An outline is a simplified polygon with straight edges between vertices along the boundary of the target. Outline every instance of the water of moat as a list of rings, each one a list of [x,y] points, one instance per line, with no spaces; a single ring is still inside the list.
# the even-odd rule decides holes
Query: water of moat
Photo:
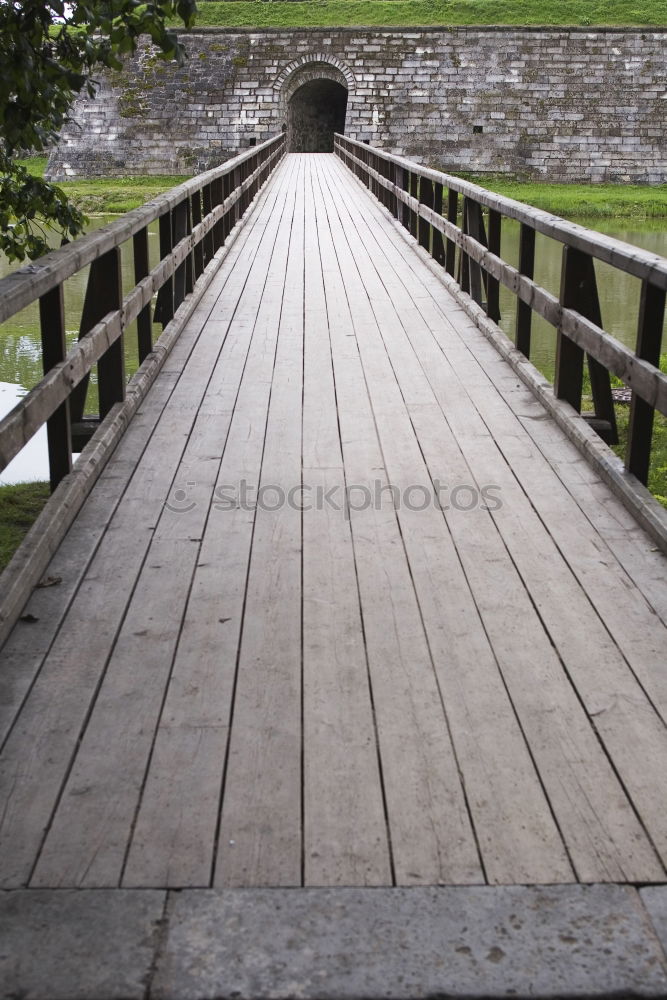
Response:
[[[40,336],[36,304],[0,326],[0,416],[9,411],[20,397],[42,377]],[[603,321],[607,330],[628,346],[634,348],[636,333],[640,285],[637,280],[602,264],[596,264]],[[599,220],[578,218],[573,221],[667,257],[667,227],[664,220],[638,220],[623,218]],[[0,476],[0,484],[47,478],[45,431],[41,431]],[[560,282],[561,250],[559,243],[537,234],[535,281],[557,296]],[[549,378],[553,377],[556,338],[554,329],[538,317],[534,317],[530,360]],[[87,277],[87,268],[67,281],[65,289],[65,309],[70,343],[76,340]],[[501,255],[511,264],[518,265],[518,225],[507,219],[503,224]],[[515,298],[508,290],[501,288],[501,326],[511,337],[514,329]],[[136,335],[130,330],[126,348],[126,362],[128,377],[137,369]],[[123,287],[126,292],[134,286],[133,262],[131,253],[123,253]],[[89,414],[97,411],[96,378],[93,372],[87,407]],[[157,227],[152,227],[150,242],[151,266],[157,264],[158,254]],[[19,265],[10,265],[0,254],[0,278]],[[98,228],[114,218],[101,216],[91,221],[91,228]]]

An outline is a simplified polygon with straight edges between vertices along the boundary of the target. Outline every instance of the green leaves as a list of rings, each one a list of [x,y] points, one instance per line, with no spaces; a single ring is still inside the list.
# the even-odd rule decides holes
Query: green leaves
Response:
[[[0,4],[0,166],[0,248],[14,260],[43,254],[46,244],[40,233],[43,226],[55,228],[67,239],[81,232],[83,216],[70,206],[62,190],[30,176],[14,162],[17,155],[42,150],[55,139],[68,117],[73,100],[84,89],[93,98],[97,86],[92,74],[101,67],[121,69],[123,57],[134,52],[141,36],[147,34],[158,48],[162,58],[184,62],[185,51],[176,34],[165,26],[169,18],[179,17],[187,27],[192,25],[196,11],[195,0],[91,0],[70,4],[60,0],[3,0]]]
[[[50,249],[47,239],[48,229],[56,231],[62,239],[71,239],[82,233],[87,218],[70,203],[63,191],[58,187],[30,174],[22,165],[0,152],[0,248],[10,260],[24,260],[27,256],[33,259],[42,255]]]

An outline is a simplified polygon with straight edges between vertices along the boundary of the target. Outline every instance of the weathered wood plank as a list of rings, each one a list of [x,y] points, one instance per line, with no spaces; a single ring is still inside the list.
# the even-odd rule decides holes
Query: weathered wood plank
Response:
[[[396,882],[400,884],[431,884],[484,881],[449,732],[394,507],[385,499],[384,505],[364,502],[364,490],[372,496],[377,482],[386,499],[389,484],[360,360],[358,342],[364,329],[354,325],[359,296],[353,276],[354,265],[335,228],[335,211],[328,196],[326,205],[317,204],[318,226],[330,327],[347,484],[354,487],[350,513],[379,742]]]
[[[524,428],[599,536],[614,554],[616,559],[656,613],[667,625],[667,574],[665,570],[665,558],[634,518],[604,483],[575,446],[561,432],[554,422],[546,419],[543,406],[531,393],[517,391],[524,388],[510,369],[499,388]]]
[[[199,338],[153,437],[96,554],[89,571],[68,612],[65,625],[54,642],[37,681],[27,699],[18,724],[10,734],[0,760],[0,794],[5,804],[0,831],[3,885],[21,884],[29,878],[43,837],[74,754],[156,524],[210,374],[211,362],[219,350],[219,343]],[[237,258],[239,265],[231,274],[248,270],[246,258]],[[245,274],[236,277],[243,287]]]
[[[100,476],[94,492],[87,498],[69,531],[46,568],[43,579],[61,580],[58,584],[33,590],[23,612],[35,620],[27,622],[18,621],[2,649],[2,667],[0,671],[0,745],[3,743],[54,639],[72,598],[107,526],[173,388],[173,376],[161,374],[156,380],[151,392],[136,414],[109,463]]]
[[[415,340],[416,356],[420,357],[456,438],[480,484],[493,478],[503,486],[503,506],[492,514],[537,603],[568,669],[577,671],[580,690],[626,781],[630,778],[654,834],[664,837],[664,825],[658,816],[659,810],[641,790],[647,788],[639,762],[642,758],[660,786],[665,769],[665,731],[598,620],[542,526],[531,527],[531,511],[522,493],[515,490],[508,467],[493,454],[495,449],[488,430],[467,397],[474,392],[477,405],[499,398],[480,369],[463,363],[473,339],[473,330],[458,333],[454,340],[446,333],[454,327],[442,319],[451,313],[451,300],[440,286],[440,318],[432,317],[430,324],[443,350],[434,350],[424,335]],[[614,803],[605,820],[607,829],[595,850],[600,852],[601,877],[632,876],[632,872],[661,870],[648,844],[641,848],[641,835],[619,786],[614,794],[614,777],[596,752],[596,742],[582,722],[577,723],[578,707],[570,695],[560,702],[571,727],[564,748],[570,744],[578,728],[578,738],[589,744],[587,775],[597,766]],[[478,568],[489,563],[489,539],[478,529],[456,540],[467,544],[477,556],[465,564],[481,608],[489,620],[488,594],[484,594],[486,583]],[[609,739],[606,725],[596,718],[609,703],[610,689],[617,691],[628,728],[643,737],[641,752],[624,751],[624,724],[608,726],[621,738]],[[510,652],[512,630],[507,619],[519,599],[514,593],[496,628],[490,620],[486,624],[502,662],[516,670],[517,648]],[[441,433],[435,432],[433,413],[419,423],[419,435],[424,448],[440,447]],[[534,675],[531,659],[549,662],[548,647],[538,656],[539,640],[535,637],[525,644],[532,652],[523,669]],[[579,835],[590,823],[591,832],[601,820],[602,812],[587,816],[585,807],[579,817]],[[395,280],[386,286],[399,308],[406,295]],[[413,314],[406,311],[405,323],[411,339],[420,331]],[[571,853],[581,875],[581,847],[587,853],[592,845],[581,843]],[[548,791],[564,781],[565,770],[545,781]],[[539,734],[531,733],[531,745],[539,763]],[[408,368],[408,360],[402,355],[395,368],[403,374]],[[509,595],[512,590],[506,582],[496,587],[499,594]],[[427,299],[414,299],[419,312],[425,313]],[[554,591],[564,595],[557,605],[550,597]],[[517,676],[514,689],[515,705],[521,684]],[[517,440],[517,453],[523,454],[526,448]],[[564,810],[555,809],[562,827]],[[498,414],[490,424],[498,432]],[[567,808],[572,809],[575,799],[567,799]],[[578,787],[584,775],[578,775],[574,787]],[[410,260],[411,273],[419,268]],[[382,240],[383,249],[388,249],[389,240]],[[567,683],[560,696],[566,696]]]
[[[81,744],[33,876],[34,885],[53,885],[58,878],[69,884],[92,886],[118,885],[125,852],[178,639],[224,442],[247,353],[248,335],[237,337],[233,326],[220,330],[216,323],[209,323],[201,335],[222,348],[217,357],[213,351],[211,379],[198,372],[206,389],[165,506],[158,521]],[[186,495],[182,502],[178,500],[180,488]],[[164,607],[169,607],[168,619],[164,621]],[[142,670],[138,674],[135,663],[141,662]],[[174,563],[179,572],[168,572]],[[253,282],[250,274],[244,290]],[[258,280],[263,282],[260,262]]]
[[[370,250],[354,227],[358,210],[342,224],[370,302],[363,320],[364,336],[361,355],[391,480],[409,500],[400,507],[399,520],[444,700],[488,880],[495,883],[519,881],[566,881],[572,878],[572,870],[497,665],[454,543],[479,533],[489,542],[489,562],[510,561],[489,530],[489,514],[483,510],[450,512],[446,516],[432,503],[411,511],[408,492],[415,489],[418,508],[434,489],[432,474],[450,488],[474,482],[431,393],[427,382],[412,353],[398,312],[393,306],[383,280],[395,281],[397,276],[378,262],[379,254]],[[421,291],[414,282],[402,287],[398,297],[404,304],[403,323],[414,325],[415,302],[409,292]],[[427,437],[435,470],[426,468],[415,432],[417,422],[430,428]],[[396,419],[404,406],[403,420]]]
[[[228,322],[249,348],[237,399],[228,403],[232,420],[226,440],[165,703],[160,720],[123,878],[125,886],[158,885],[209,885],[212,877],[224,765],[228,739],[253,520],[252,512],[223,498],[238,495],[240,481],[258,482],[277,328],[271,302],[261,297],[269,266],[278,272],[286,257],[289,232],[282,231],[282,222],[291,205],[287,191],[291,170],[283,167],[270,186],[270,214],[259,216],[255,283],[244,290],[238,309],[233,296],[225,296],[209,323],[213,337]],[[216,394],[209,393],[202,406],[202,416],[216,417]]]
[[[107,469],[52,567],[63,567],[63,584],[37,592],[29,605],[54,619],[17,628],[0,676],[10,701],[1,711],[0,884],[141,886],[566,881],[574,879],[664,881],[667,846],[663,804],[667,793],[667,729],[661,716],[667,585],[664,562],[609,498],[536,405],[382,210],[332,157],[291,157],[260,196],[260,202],[144,405],[145,421]],[[252,485],[353,490],[348,510],[282,508],[255,512],[229,500],[242,479]],[[408,488],[444,484],[500,485],[503,506],[489,511],[405,507]],[[192,516],[163,506],[181,488]]]
[[[302,875],[301,593],[301,512],[285,498],[301,484],[301,408],[303,380],[303,297],[304,223],[303,158],[298,158],[294,185],[296,197],[292,217],[284,220],[285,229],[291,229],[286,265],[270,270],[263,296],[277,326],[277,339],[246,594],[214,882],[218,886],[301,885]]]
[[[329,324],[315,211],[317,163],[307,160],[305,218],[303,461],[304,496],[303,531],[303,617],[304,885],[388,885],[393,881],[373,713],[350,524],[343,508],[345,483],[332,363]],[[331,495],[333,505],[324,500]]]

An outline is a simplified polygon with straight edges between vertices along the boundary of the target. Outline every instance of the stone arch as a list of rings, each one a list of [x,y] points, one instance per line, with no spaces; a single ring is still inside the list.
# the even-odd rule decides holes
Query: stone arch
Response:
[[[355,77],[349,67],[341,60],[329,54],[320,52],[312,54],[300,56],[283,68],[276,78],[273,84],[273,89],[278,92],[282,105],[286,106],[296,90],[305,83],[317,79],[329,79],[344,86],[350,97],[354,93],[355,85]]]
[[[283,69],[274,82],[273,87],[278,92],[286,129],[289,150],[299,152],[329,152],[333,150],[333,135],[335,131],[344,131],[347,102],[355,83],[353,74],[341,60],[324,53],[315,53],[292,61]]]

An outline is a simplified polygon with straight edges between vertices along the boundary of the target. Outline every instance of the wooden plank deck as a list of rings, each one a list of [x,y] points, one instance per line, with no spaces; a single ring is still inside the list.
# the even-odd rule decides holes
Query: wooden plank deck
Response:
[[[0,887],[349,886],[667,881],[667,575],[663,557],[339,160],[320,154],[287,157],[276,172],[49,568],[61,584],[35,592],[27,609],[37,621],[18,624],[0,655]]]

